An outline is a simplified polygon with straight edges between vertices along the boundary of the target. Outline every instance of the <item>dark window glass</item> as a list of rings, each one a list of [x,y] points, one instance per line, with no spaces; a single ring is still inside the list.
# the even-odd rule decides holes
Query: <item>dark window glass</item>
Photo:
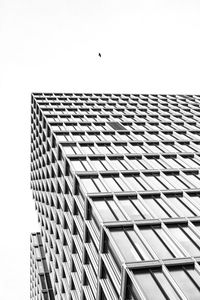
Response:
[[[120,123],[116,122],[108,122],[109,125],[115,130],[126,130],[125,127],[123,127]]]

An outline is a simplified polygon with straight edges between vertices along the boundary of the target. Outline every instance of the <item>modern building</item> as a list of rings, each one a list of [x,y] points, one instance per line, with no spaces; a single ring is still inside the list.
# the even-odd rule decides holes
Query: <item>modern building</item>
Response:
[[[50,275],[50,281],[46,279],[44,290],[53,291],[54,299],[91,300],[176,300],[200,300],[200,95],[151,95],[143,94],[35,93],[32,97],[31,148],[31,186],[41,228],[41,237],[37,234],[39,244],[35,247],[43,246],[46,266],[42,272]],[[38,279],[33,242],[31,242],[32,256],[31,299],[42,299],[34,297]]]
[[[37,300],[54,300],[54,291],[53,293],[49,272],[47,266],[47,264],[43,247],[40,233],[32,233],[30,237],[30,299]]]

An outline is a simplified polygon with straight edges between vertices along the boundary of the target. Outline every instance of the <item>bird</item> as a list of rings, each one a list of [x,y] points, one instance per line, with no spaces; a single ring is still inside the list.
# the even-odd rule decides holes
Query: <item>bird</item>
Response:
[[[99,53],[98,56],[101,57],[101,53]]]

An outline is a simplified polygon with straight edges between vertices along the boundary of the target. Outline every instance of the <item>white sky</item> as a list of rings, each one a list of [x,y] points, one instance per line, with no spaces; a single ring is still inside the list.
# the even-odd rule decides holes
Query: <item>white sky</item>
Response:
[[[200,93],[199,73],[200,69],[200,0],[190,0],[95,0],[0,0],[0,86],[1,108],[0,115],[1,143],[0,152],[1,182],[0,251],[0,298],[8,300],[29,300],[29,233],[38,229],[37,219],[29,186],[30,140],[30,95],[31,91],[86,92],[181,93]],[[101,58],[97,55],[102,54]]]

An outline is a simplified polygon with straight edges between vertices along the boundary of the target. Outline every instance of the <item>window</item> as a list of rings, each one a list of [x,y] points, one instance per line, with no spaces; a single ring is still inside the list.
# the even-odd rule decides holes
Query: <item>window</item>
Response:
[[[136,198],[131,197],[127,197],[123,199],[124,198],[120,199],[118,196],[118,198],[122,207],[126,213],[129,217],[130,219],[135,220],[146,219],[151,218],[151,216],[148,212],[143,206],[140,201]]]
[[[152,153],[159,153],[164,152],[164,151],[160,145],[158,144],[153,144],[147,143],[148,148],[149,148]],[[147,152],[149,152],[148,150]]]
[[[158,258],[163,259],[170,259],[176,257],[183,257],[183,255],[171,240],[169,237],[161,227],[160,225],[154,226],[145,226],[140,228],[140,230],[142,234],[147,241],[158,257]]]
[[[110,144],[98,144],[99,150],[101,154],[111,154],[116,153],[116,152]]]
[[[109,125],[115,130],[125,130],[125,129],[120,123],[116,122],[108,122]]]
[[[97,130],[107,130],[107,125],[106,127],[105,123],[94,123],[95,126]]]
[[[162,139],[158,133],[157,131],[157,133],[155,132],[147,131],[149,132],[145,132],[145,137],[149,140],[159,140],[157,141],[161,140],[162,140]]]
[[[190,217],[195,216],[195,214],[187,205],[187,200],[181,197],[176,196],[172,197],[171,196],[167,196],[167,202],[170,207],[175,210],[177,214],[182,217]]]
[[[168,185],[167,184],[167,183],[163,181],[159,173],[157,174],[158,173],[147,174],[149,173],[143,175],[145,176],[148,183],[151,187],[151,189],[156,190],[165,190],[170,186]]]
[[[104,192],[108,191],[106,189],[102,183],[99,179],[100,178],[97,178],[93,177],[95,178],[89,177],[91,178],[81,178],[81,181],[83,184],[88,193],[93,193]]]
[[[79,159],[81,160],[71,160],[71,163],[73,167],[75,170],[76,171],[92,171],[92,169],[88,162],[86,161],[88,160]]]
[[[176,157],[177,156],[172,157],[174,156],[164,156],[166,157],[162,157],[163,161],[164,161],[172,168],[183,168],[184,166],[185,165],[180,163]]]
[[[67,131],[71,131],[72,129],[72,131],[77,129],[77,125],[78,124],[74,123],[69,124],[71,123],[66,123],[65,126]]]
[[[148,160],[148,162],[151,167],[151,168],[156,169],[164,169],[165,167],[164,163],[163,165],[161,159],[160,160],[158,156],[158,158],[156,157],[152,157],[146,156],[146,158],[144,159]]]
[[[126,263],[130,263],[136,261],[147,260],[152,259],[151,255],[150,254],[137,235],[133,229],[134,228],[112,228],[111,230],[110,228],[110,233],[115,243],[119,249]],[[108,242],[111,243],[113,242]]]
[[[116,149],[117,149],[117,152],[122,154],[131,153],[132,149],[130,149],[129,145],[128,147],[126,143],[123,144],[114,144]]]
[[[191,147],[189,143],[187,144],[179,143],[180,147],[182,150],[180,151],[185,152],[192,152],[197,151],[195,149]]]
[[[77,134],[71,133],[70,140],[75,141],[81,141],[85,140],[85,134],[81,133],[75,133]]]
[[[71,154],[69,155],[74,154],[81,154],[81,152],[77,146],[75,145],[65,145],[67,146],[62,146],[66,154]]]
[[[121,221],[127,220],[123,214],[113,199],[109,199],[103,198],[104,199],[94,201],[93,203],[101,217],[104,222],[120,220]]]
[[[138,170],[139,169],[147,169],[147,165],[146,167],[145,165],[144,161],[145,162],[142,158],[143,157],[127,157],[127,158],[130,162],[132,166],[132,169]]]
[[[178,173],[168,173],[166,172],[164,176],[163,174],[163,178],[165,175],[167,180],[175,189],[186,189],[190,186],[188,185],[184,182],[184,178]]]
[[[87,131],[94,128],[92,126],[89,122],[88,124],[86,123],[79,123],[80,129],[81,130]]]
[[[200,207],[200,195],[198,194],[190,195],[189,193],[190,199],[190,200],[196,207],[197,205],[198,210]]]
[[[140,174],[134,174],[128,175],[124,174],[125,180],[128,184],[129,185],[131,190],[134,191],[140,191],[152,189],[147,184],[139,175]]]
[[[112,170],[112,168],[109,164],[104,158],[99,157],[97,158],[90,158],[90,163],[93,168],[93,170],[101,171],[108,170]]]
[[[87,140],[91,141],[95,141],[93,142],[97,141],[101,141],[102,139],[102,137],[100,133],[98,132],[87,132]]]
[[[104,176],[104,181],[111,191],[116,192],[126,191],[129,190],[128,188],[121,178],[117,176],[110,175],[108,178],[108,176]]]
[[[200,241],[199,239],[187,225],[188,224],[179,224],[177,225],[168,225],[169,231],[188,253],[189,255],[194,256],[200,256]]]
[[[133,140],[132,135],[131,133],[130,135],[130,132],[123,133],[119,132],[118,133],[120,137],[120,140],[125,141]],[[119,139],[117,135],[117,139],[115,140],[118,140]]]
[[[186,157],[182,156],[182,160],[184,160],[190,168],[198,168],[200,167],[200,163],[199,159],[192,157]]]
[[[198,172],[196,173],[185,173],[188,180],[188,181],[192,183],[192,185],[196,187],[196,188],[200,188],[200,180]]]
[[[199,300],[200,298],[200,277],[199,273],[195,270],[193,266],[184,266],[182,267],[170,267],[168,268],[170,272],[171,275],[178,285],[183,292],[187,299],[192,300]]]
[[[115,157],[111,158],[113,157],[109,157],[110,163],[110,164],[114,170],[130,170],[131,168],[129,164],[128,166],[128,164],[124,159],[119,157],[120,158]]]
[[[82,144],[80,143],[81,152],[85,154],[99,154],[99,151],[95,148],[94,144]]]
[[[68,137],[69,139],[69,135],[65,134],[61,133],[63,134],[56,134],[56,139],[60,142],[65,142],[69,140]]]
[[[180,299],[166,277],[165,276],[160,268],[154,268],[156,269],[134,271],[134,276],[147,300],[165,300],[169,299],[172,300],[176,300]]]
[[[134,153],[144,154],[142,153],[147,153],[148,151],[148,150],[144,148],[146,147],[142,145],[144,144],[132,144],[131,142],[130,146],[131,144],[130,150],[131,148],[131,154],[133,150]]]
[[[165,202],[165,201],[158,196],[154,195],[156,196],[147,196],[145,197],[143,196],[145,203],[149,210],[153,213],[156,218],[162,218],[177,217],[177,215]]]
[[[193,224],[200,232],[200,222],[193,222]]]

